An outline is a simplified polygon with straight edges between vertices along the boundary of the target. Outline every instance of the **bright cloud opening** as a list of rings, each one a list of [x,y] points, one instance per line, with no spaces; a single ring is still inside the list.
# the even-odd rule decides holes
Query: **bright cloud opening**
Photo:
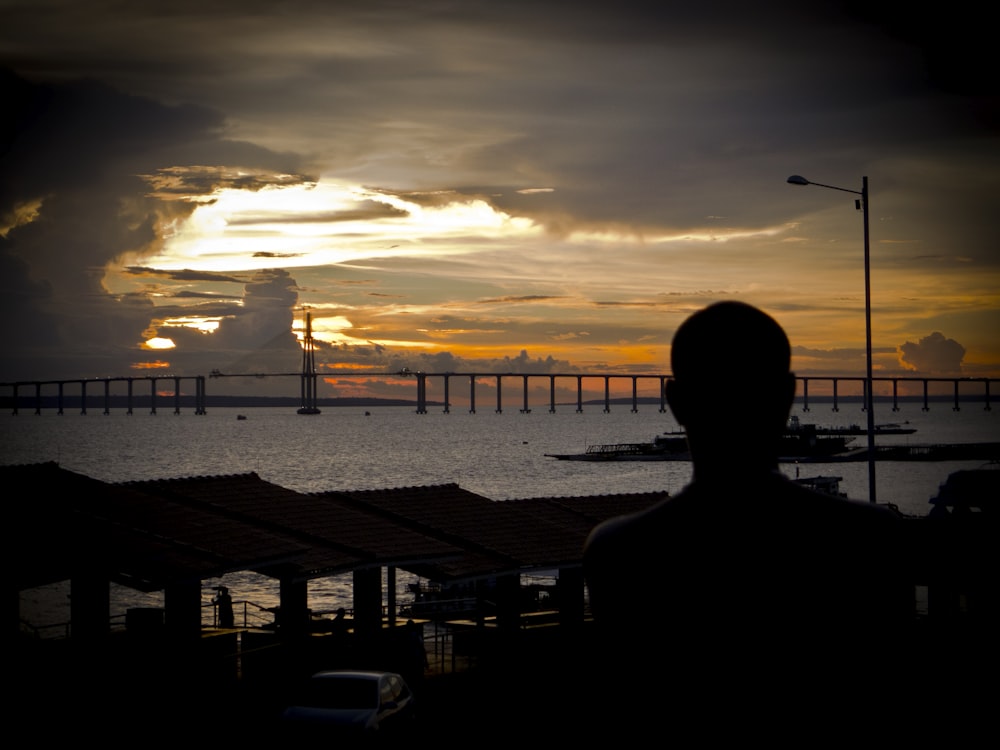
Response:
[[[227,188],[216,191],[212,201],[198,205],[186,219],[178,223],[157,257],[144,260],[149,265],[165,270],[231,271],[271,268],[278,262],[283,268],[329,265],[366,258],[421,254],[454,254],[476,251],[474,244],[457,247],[450,242],[458,237],[478,236],[486,239],[542,237],[543,230],[528,219],[510,216],[481,200],[464,200],[458,197],[450,203],[429,207],[388,194],[338,182],[324,181],[314,185],[272,186],[257,191]]]
[[[143,342],[143,348],[154,350],[163,350],[176,348],[173,340],[169,338],[159,337],[154,337]]]

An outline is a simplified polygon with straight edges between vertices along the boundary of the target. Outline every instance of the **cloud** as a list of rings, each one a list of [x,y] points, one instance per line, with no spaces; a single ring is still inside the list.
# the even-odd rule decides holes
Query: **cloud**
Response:
[[[152,189],[153,196],[165,199],[191,200],[192,196],[211,196],[216,190],[227,189],[257,191],[270,187],[282,187],[298,184],[311,184],[311,179],[305,176],[276,173],[270,170],[219,165],[166,166],[142,177]],[[248,144],[231,143],[229,147],[255,151],[258,158],[264,152]],[[198,202],[211,202],[210,197]]]
[[[227,306],[226,312],[217,329],[211,334],[196,333],[194,338],[188,333],[185,340],[191,350],[202,353],[211,351],[221,360],[238,356],[243,361],[239,366],[243,372],[252,364],[272,363],[276,354],[280,359],[281,370],[297,369],[300,349],[292,328],[298,297],[296,282],[286,270],[272,269],[258,272],[245,286],[241,305],[237,307]],[[235,365],[231,362],[216,362],[214,368],[231,370]],[[160,335],[174,337],[173,328],[160,329]]]
[[[10,379],[40,379],[118,375],[149,357],[140,347],[154,314],[152,288],[135,293],[111,293],[104,285],[105,268],[123,258],[140,260],[158,251],[170,225],[190,213],[195,204],[174,199],[174,191],[208,190],[235,182],[246,188],[274,184],[268,173],[297,175],[293,158],[223,137],[223,116],[205,107],[166,104],[124,93],[90,79],[57,84],[33,83],[0,68],[0,97],[6,104],[0,151],[0,214],[4,236],[0,237],[0,313],[4,321],[0,342],[3,374]],[[254,304],[264,290],[257,279],[249,286],[247,314],[262,316]],[[161,175],[160,188],[171,195],[168,201],[150,192],[150,184],[142,175]],[[166,278],[189,281],[209,278],[200,272],[170,272]],[[129,272],[138,276],[164,275],[136,264]],[[237,275],[215,275],[212,281],[246,281]],[[241,324],[229,324],[232,340],[239,340]],[[277,321],[290,330],[291,314],[288,310]],[[245,175],[223,165],[246,164]],[[257,323],[242,322],[245,336]]]
[[[479,300],[476,304],[490,305],[497,304],[517,303],[528,302],[542,302],[561,299],[565,298],[561,296],[543,295],[512,295],[503,297]]]
[[[935,332],[915,343],[908,341],[899,347],[900,362],[903,366],[916,371],[925,373],[956,374],[961,372],[962,363],[966,350],[961,344],[953,339],[946,338],[941,332]]]
[[[202,281],[241,283],[246,279],[231,275],[207,271],[197,271],[188,269],[174,270],[165,270],[148,267],[131,266],[124,269],[125,272],[134,275],[161,277],[176,281]]]
[[[362,345],[333,345],[317,342],[317,369],[325,375],[340,374],[349,378],[353,367],[363,365],[375,370],[386,372],[398,372],[405,369],[411,372],[444,373],[454,372],[469,373],[493,373],[500,374],[509,372],[539,374],[558,372],[576,372],[580,369],[566,361],[549,356],[532,358],[523,348],[516,356],[488,357],[462,357],[450,352],[416,352],[409,350],[399,350],[372,342]]]
[[[50,1],[9,4],[0,33],[2,56],[19,74],[0,71],[5,114],[0,129],[0,372],[5,378],[104,375],[150,359],[139,343],[158,327],[177,344],[159,354],[175,369],[294,370],[301,354],[286,329],[300,303],[347,319],[343,347],[321,346],[321,356],[423,370],[546,367],[544,355],[590,367],[663,361],[671,330],[686,314],[715,299],[738,297],[784,313],[804,344],[799,360],[821,371],[854,372],[864,365],[857,329],[840,324],[859,310],[859,213],[827,191],[787,188],[785,178],[794,171],[840,186],[871,174],[878,304],[874,348],[880,372],[898,368],[899,321],[941,321],[969,347],[969,359],[996,373],[996,343],[976,312],[995,311],[996,78],[989,63],[991,29],[959,15],[905,16],[852,2],[685,5],[574,3],[571,11],[543,0],[504,0],[422,3],[297,1],[294,12],[233,0],[207,4],[176,0],[165,14],[146,3]],[[214,334],[162,324],[199,314],[219,322]],[[353,199],[332,200],[331,186],[351,187]]]

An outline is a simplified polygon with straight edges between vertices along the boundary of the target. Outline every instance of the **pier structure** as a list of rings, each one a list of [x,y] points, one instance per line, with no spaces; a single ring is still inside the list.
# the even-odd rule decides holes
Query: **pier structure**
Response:
[[[206,398],[205,375],[189,376],[163,375],[159,376],[126,376],[99,378],[34,381],[20,381],[0,384],[12,389],[12,414],[17,415],[20,409],[22,389],[30,389],[33,393],[34,414],[41,414],[46,398],[44,393],[46,386],[55,386],[57,390],[55,409],[59,415],[63,415],[70,397],[66,393],[67,386],[79,386],[80,413],[86,415],[88,408],[88,384],[103,384],[103,414],[110,414],[113,400],[117,397],[112,392],[112,384],[123,382],[127,385],[125,405],[127,414],[133,415],[136,398],[134,384],[143,381],[150,383],[150,414],[156,414],[159,400],[172,400],[175,414],[181,414],[182,381],[194,381],[194,394],[195,414],[206,414]],[[172,394],[161,395],[157,388],[162,381],[172,382]]]

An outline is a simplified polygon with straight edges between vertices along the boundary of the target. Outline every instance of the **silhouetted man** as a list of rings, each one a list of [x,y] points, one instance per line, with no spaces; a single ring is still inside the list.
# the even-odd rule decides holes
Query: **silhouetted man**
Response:
[[[234,627],[235,622],[232,598],[227,587],[220,586],[214,601],[218,609],[218,623],[220,628],[230,629]]]
[[[913,597],[902,570],[899,515],[884,507],[841,499],[805,489],[778,472],[778,441],[786,426],[797,382],[790,368],[790,345],[782,328],[764,312],[743,303],[721,302],[695,313],[679,327],[671,347],[672,378],[667,384],[667,403],[686,433],[693,464],[693,481],[679,493],[639,514],[612,519],[593,530],[585,547],[584,562],[592,609],[600,633],[599,650],[611,699],[627,694],[668,721],[700,722],[708,729],[735,729],[740,721],[775,722],[774,727],[804,720],[805,713],[830,720],[835,704],[882,706],[900,673],[890,656],[911,623]]]

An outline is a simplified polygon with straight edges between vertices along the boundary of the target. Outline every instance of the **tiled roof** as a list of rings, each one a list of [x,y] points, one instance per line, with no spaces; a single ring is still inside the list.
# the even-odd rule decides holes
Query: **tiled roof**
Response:
[[[337,500],[335,496],[304,495],[268,482],[253,473],[238,475],[202,477],[134,482],[128,485],[158,498],[171,498],[283,534],[310,548],[305,558],[297,562],[309,576],[336,573],[373,565],[403,565],[417,561],[455,557],[460,551],[446,543],[399,527],[376,515],[367,514]]]
[[[505,501],[523,506],[526,511],[546,517],[553,523],[567,525],[586,534],[597,524],[612,517],[640,511],[668,497],[668,493],[663,491],[625,494],[559,497],[545,497]]]
[[[547,498],[495,501],[463,489],[455,484],[360,491],[337,494],[350,502],[383,514],[397,523],[433,536],[448,540],[467,552],[460,560],[439,566],[437,577],[474,577],[518,570],[539,570],[580,565],[583,544],[591,528],[605,518],[641,509],[665,497],[667,493],[648,493],[587,498]]]
[[[395,566],[437,581],[480,578],[504,573],[580,566],[583,542],[593,525],[608,517],[640,509],[665,497],[664,493],[494,501],[453,484],[302,494],[268,482],[254,474],[190,477],[109,484],[48,464],[0,467],[0,481],[17,491],[8,494],[8,510],[15,523],[8,529],[8,549],[15,549],[19,589],[70,578],[85,566],[97,568],[113,580],[151,590],[178,580],[197,580],[240,570],[307,579],[373,566]]]
[[[19,589],[67,579],[85,569],[138,589],[157,590],[174,581],[202,579],[302,556],[309,548],[283,536],[215,514],[139,493],[128,487],[108,484],[59,467],[56,463],[0,467],[0,479],[7,488],[7,549],[13,552]]]

